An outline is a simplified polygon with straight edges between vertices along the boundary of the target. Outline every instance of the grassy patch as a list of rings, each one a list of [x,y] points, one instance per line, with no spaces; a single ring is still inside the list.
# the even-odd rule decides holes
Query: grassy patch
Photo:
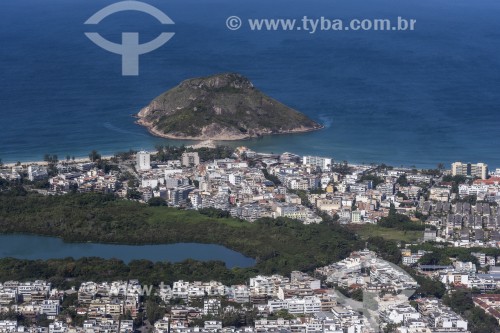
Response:
[[[390,240],[403,241],[409,243],[413,243],[419,241],[423,236],[422,231],[406,231],[389,228],[381,227],[377,225],[368,224],[352,227],[351,229],[359,235],[362,239],[366,239],[370,237],[381,237],[385,239]]]

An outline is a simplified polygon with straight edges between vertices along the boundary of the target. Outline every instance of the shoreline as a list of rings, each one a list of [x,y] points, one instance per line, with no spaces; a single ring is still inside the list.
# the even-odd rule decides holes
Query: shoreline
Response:
[[[186,147],[196,148],[195,149],[204,147],[211,148],[224,144],[233,146],[232,142],[236,143],[241,140],[241,145],[245,145],[245,142],[248,142],[249,148],[265,153],[276,152],[277,151],[286,152],[286,151],[300,155],[315,154],[311,152],[296,151],[291,147],[280,149],[270,149],[268,150],[264,147],[252,147],[252,142],[258,142],[255,140],[272,137],[271,135],[261,136],[261,137],[238,140],[191,140],[180,138],[176,138],[171,140],[186,141],[196,141],[194,142],[185,143]],[[384,164],[396,167],[410,168],[414,166],[418,169],[432,169],[436,167],[437,163],[452,163],[456,160],[441,160],[435,163],[424,163],[417,161],[405,161],[382,158],[371,161],[377,164]],[[19,161],[22,166],[28,166],[32,164],[43,165],[48,163],[35,157],[28,157],[16,159],[6,158],[2,155],[4,163],[0,169],[13,168]],[[107,148],[101,158],[107,160],[111,158],[118,152],[133,149],[138,151],[142,150],[155,151],[154,144],[148,144],[146,145],[140,145],[140,147],[134,148],[133,145],[122,149],[119,147],[113,150]],[[336,161],[346,160],[350,164],[359,164],[357,165],[369,164],[365,158],[347,157],[341,157],[337,156]],[[90,158],[81,155],[76,157],[74,163],[90,162]],[[310,132],[326,128],[326,126],[322,126],[302,133]],[[494,165],[489,165],[490,169],[499,168]],[[66,159],[60,159],[61,163],[66,163]],[[174,145],[180,146],[183,143],[175,143]],[[278,133],[282,135],[294,133]],[[153,137],[160,137],[151,133]],[[73,159],[68,162],[73,164]],[[140,126],[143,128],[146,126]]]
[[[23,166],[36,165],[47,166],[48,162],[41,160],[38,161],[26,161],[12,162],[5,163],[4,162],[3,167],[9,167],[11,168],[16,166],[20,162],[20,165]],[[72,160],[72,159],[68,161],[69,160],[63,159],[59,160],[58,163],[62,163],[73,164],[80,163],[91,162],[90,158],[86,157],[79,157],[74,160]],[[101,160],[110,160],[115,155],[104,155],[106,156],[101,156]]]
[[[221,141],[225,142],[236,141],[242,141],[256,139],[266,136],[282,135],[307,133],[321,130],[327,127],[322,124],[318,124],[319,126],[314,128],[298,129],[290,130],[277,133],[266,133],[261,135],[253,136],[244,135],[240,137],[240,136],[215,138],[211,137],[180,137],[175,135],[162,133],[157,130],[151,123],[145,121],[141,118],[135,115],[136,120],[135,123],[146,128],[150,134],[157,137],[174,140],[204,141],[215,141],[213,142]]]

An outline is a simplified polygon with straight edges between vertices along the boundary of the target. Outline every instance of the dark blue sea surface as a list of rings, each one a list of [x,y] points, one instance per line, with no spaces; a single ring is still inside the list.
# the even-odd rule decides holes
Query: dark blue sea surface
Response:
[[[263,152],[291,152],[331,156],[335,159],[356,162],[382,162],[398,165],[433,167],[440,162],[448,163],[456,160],[481,161],[500,168],[500,2],[496,0],[316,0],[312,1],[276,0],[199,0],[144,0],[165,12],[176,24],[166,29],[176,33],[173,39],[158,50],[140,57],[140,77],[121,76],[121,57],[104,51],[88,40],[83,33],[96,31],[115,43],[121,41],[121,32],[140,31],[141,43],[153,39],[166,28],[150,16],[135,12],[118,13],[107,18],[98,26],[87,26],[83,23],[97,11],[116,1],[102,0],[2,0],[0,7],[0,157],[4,162],[40,159],[46,154],[86,156],[93,148],[107,154],[130,149],[151,149],[157,144],[174,144],[179,142],[153,137],[131,117],[159,94],[188,78],[224,72],[239,72],[250,78],[260,90],[325,124],[327,128],[313,133],[268,137],[242,143]],[[252,32],[246,26],[236,32],[226,29],[226,17],[237,14],[244,20],[251,18],[301,18],[305,15],[312,18],[388,18],[395,21],[398,16],[417,19],[416,31],[353,31],[308,33],[304,31]]]

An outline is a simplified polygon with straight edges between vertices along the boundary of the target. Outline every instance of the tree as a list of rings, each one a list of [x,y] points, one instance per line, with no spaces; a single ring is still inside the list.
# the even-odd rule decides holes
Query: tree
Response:
[[[402,198],[404,200],[408,200],[408,196],[405,194],[399,191],[398,192],[396,195],[398,197]]]
[[[51,322],[52,324],[52,321],[48,319],[46,314],[40,314],[36,316],[36,324],[39,326],[44,327],[48,327]]]
[[[129,199],[138,200],[142,199],[142,194],[138,191],[134,189],[129,189],[127,192],[127,198]]]
[[[397,264],[399,264],[401,260],[401,252],[395,240],[387,240],[379,236],[374,237],[368,237],[367,241],[369,249],[374,250],[379,253],[380,253],[383,259],[391,262]]]
[[[361,288],[355,288],[351,293],[351,298],[357,301],[362,302],[363,300],[363,289]]]
[[[443,182],[448,182],[452,183],[452,193],[459,193],[459,184],[463,184],[467,182],[467,178],[465,176],[461,175],[457,175],[453,176],[449,175],[445,175],[442,179]]]
[[[230,216],[230,212],[224,210],[211,207],[207,208],[203,208],[198,210],[199,213],[213,218],[229,218]]]
[[[490,332],[494,333],[499,332],[497,321],[483,310],[474,306],[472,298],[475,290],[457,290],[443,297],[443,303],[456,312],[464,316],[469,323],[471,333],[477,333]]]
[[[3,167],[4,165],[2,160],[0,157],[0,167]]]
[[[419,263],[425,265],[451,265],[451,260],[445,254],[437,252],[430,252],[432,253],[427,253],[424,255],[419,259]]]
[[[428,296],[433,296],[441,299],[446,292],[446,288],[444,284],[440,281],[425,277],[416,275],[413,276],[419,285],[415,293],[425,297]]]
[[[401,175],[397,180],[397,183],[402,186],[408,186],[409,184],[409,183],[405,174]]]
[[[77,192],[79,187],[77,183],[73,183],[69,185],[69,192],[74,194],[75,193]]]
[[[445,167],[443,163],[438,163],[437,168],[437,169],[441,171],[445,169]]]
[[[392,333],[396,332],[396,330],[398,326],[397,324],[389,323],[388,323],[384,328],[383,332],[386,333]]]
[[[139,186],[138,185],[138,184],[134,177],[132,175],[131,178],[128,179],[127,186],[131,188]]]
[[[384,179],[374,174],[365,174],[361,176],[361,181],[372,181],[373,183],[373,187],[376,188],[379,184],[383,184],[384,183]]]
[[[153,197],[148,201],[148,205],[151,206],[167,206],[167,203],[165,199],[160,197]]]
[[[348,165],[347,161],[343,161],[342,163],[336,164],[333,165],[332,170],[334,172],[344,175],[348,174],[352,172],[352,168]]]
[[[92,150],[90,154],[89,155],[89,159],[93,162],[97,160],[101,159],[101,155],[95,150]]]
[[[150,299],[146,302],[146,315],[149,321],[152,325],[158,320],[162,318],[165,314],[165,309],[159,306],[160,300],[156,300]]]
[[[289,313],[289,311],[285,309],[281,309],[274,313],[271,317],[271,319],[275,319],[282,318],[286,320],[290,320],[295,318],[295,316],[294,315]]]
[[[52,164],[52,165],[57,163],[58,161],[58,155],[54,154],[53,155],[47,154],[45,154],[44,157],[44,161],[48,163],[49,165]]]
[[[232,326],[236,327],[240,326],[240,324],[241,318],[239,313],[240,312],[232,310],[234,311],[228,311],[224,313],[222,317],[222,321],[223,327],[228,327]]]
[[[63,308],[67,308],[71,306],[77,306],[78,304],[78,294],[76,293],[72,293],[74,294],[67,295],[65,296],[63,301],[61,305],[62,305]]]
[[[276,185],[280,185],[281,183],[281,182],[277,176],[269,174],[267,170],[267,169],[263,168],[262,171],[266,179],[272,182]]]
[[[397,213],[397,212],[393,203],[390,204],[389,215],[387,216],[391,217],[395,216]]]
[[[426,226],[423,224],[416,223],[411,220],[407,215],[399,214],[393,204],[391,203],[388,216],[381,218],[377,225],[388,228],[393,228],[401,230],[408,230],[417,231],[424,230]]]

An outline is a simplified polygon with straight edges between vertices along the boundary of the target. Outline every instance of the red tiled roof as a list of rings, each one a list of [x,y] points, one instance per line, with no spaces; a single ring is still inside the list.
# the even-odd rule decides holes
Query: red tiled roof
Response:
[[[474,185],[475,184],[492,185],[500,183],[500,177],[492,177],[490,178],[485,180],[479,179],[474,181]]]

